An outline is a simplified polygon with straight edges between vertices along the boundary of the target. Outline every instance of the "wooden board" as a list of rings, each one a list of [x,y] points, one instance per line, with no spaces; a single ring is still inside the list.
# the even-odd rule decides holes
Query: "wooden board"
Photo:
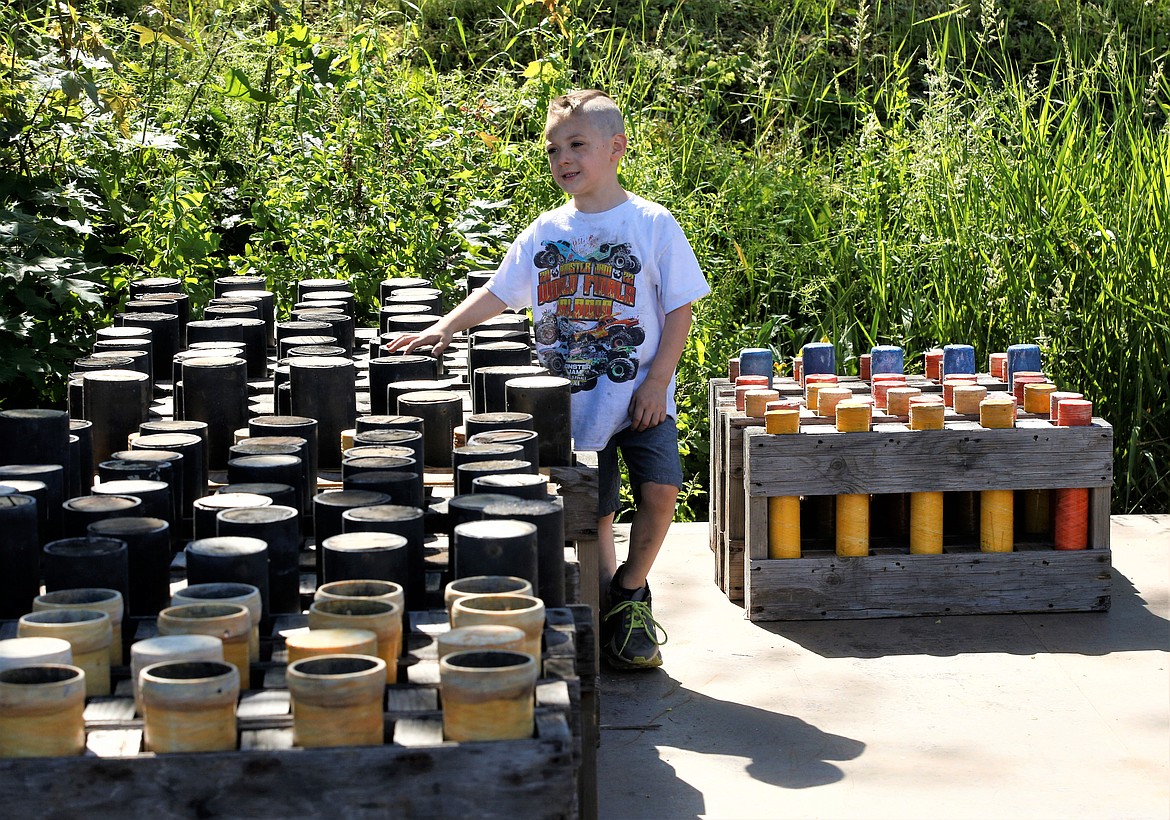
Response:
[[[726,459],[727,448],[723,438],[722,412],[718,409],[724,395],[732,389],[729,381],[720,379],[711,381],[709,388],[709,432],[710,436],[709,483],[709,519],[710,547],[714,554],[714,581],[720,590],[726,592],[726,581],[723,575],[723,535],[725,528],[725,500],[726,495],[725,476],[723,465]]]
[[[746,432],[745,428],[731,425],[729,416],[724,414],[721,441],[725,443],[726,454],[722,464],[724,491],[722,517],[724,524],[725,538],[731,540],[740,540],[744,539],[745,491],[744,437]],[[763,432],[762,428],[748,428],[755,432]]]
[[[839,434],[827,419],[803,418],[799,435],[766,435],[758,420],[734,410],[731,389],[713,384],[709,402],[718,422],[718,492],[712,529],[716,552],[716,574],[720,588],[736,601],[741,578],[746,615],[754,620],[888,617],[914,615],[1040,611],[1094,611],[1108,608],[1110,585],[1108,539],[1109,495],[1112,482],[1112,428],[1101,419],[1084,428],[1058,428],[1042,418],[1022,414],[1013,430],[987,430],[970,418],[949,414],[945,431],[910,431],[902,419],[875,414],[875,428],[869,433]],[[806,540],[804,558],[768,561],[768,496],[793,495],[805,498],[846,493],[969,492],[991,489],[1049,489],[1080,486],[1090,489],[1089,552],[1057,552],[1048,545],[1025,545],[1013,553],[984,555],[966,539],[950,540],[944,556],[910,556],[907,546],[892,538],[875,539],[874,555],[858,559],[839,559],[830,551],[809,551],[825,539]],[[734,566],[739,546],[747,556],[741,566]],[[990,389],[1006,389],[1004,384],[982,379]],[[742,465],[742,483],[736,484],[738,465]],[[849,381],[848,386],[861,389],[865,384]]]
[[[142,818],[221,818],[285,816],[302,818],[371,817],[435,818],[458,817],[496,818],[537,817],[560,818],[577,816],[573,739],[562,715],[553,714],[538,722],[539,736],[526,740],[474,743],[433,742],[423,745],[391,745],[329,749],[279,749],[194,754],[142,755],[130,758],[102,758],[91,755],[76,758],[0,760],[0,778],[5,784],[6,811],[12,816],[50,816]],[[434,727],[436,718],[422,719]]]
[[[86,710],[89,752],[78,758],[0,761],[0,779],[8,785],[11,810],[63,816],[188,817],[288,816],[307,817],[375,817],[577,817],[582,805],[596,807],[597,660],[591,608],[580,606],[547,609],[542,679],[536,690],[537,717],[534,736],[525,740],[464,744],[442,741],[435,640],[448,626],[444,611],[411,612],[406,654],[400,662],[400,683],[386,688],[385,711],[386,743],[374,748],[305,749],[294,747],[288,691],[273,687],[283,682],[283,631],[304,626],[306,615],[277,615],[271,633],[261,637],[274,660],[253,665],[253,676],[269,688],[245,691],[237,708],[241,748],[233,752],[162,756],[142,751],[142,718],[135,718],[128,686],[118,687],[124,696],[90,701]],[[579,663],[586,672],[587,700],[575,672]],[[140,635],[151,632],[146,618],[135,624]]]
[[[721,566],[720,576],[723,580],[724,586],[723,590],[732,603],[743,603],[744,597],[744,564],[746,548],[746,542],[742,539],[735,540],[727,538],[720,547]]]
[[[719,482],[719,465],[722,449],[719,443],[719,398],[732,388],[728,379],[710,379],[708,385],[708,433],[709,455],[708,496],[708,521],[714,524],[719,518],[720,494],[718,490]],[[716,551],[718,528],[714,525],[709,527],[709,545],[712,552]]]
[[[805,495],[832,495],[848,493],[890,493],[932,491],[977,491],[991,489],[1039,489],[1069,487],[1109,487],[1112,483],[1112,427],[1099,418],[1089,427],[1057,427],[1043,420],[1024,420],[1012,429],[986,429],[972,422],[957,422],[940,431],[912,431],[900,424],[879,425],[873,432],[841,433],[829,427],[792,435],[770,435],[749,427],[745,434],[745,479],[748,494],[755,496]]]
[[[548,467],[549,480],[557,486],[557,495],[563,499],[565,512],[565,538],[569,541],[597,538],[598,480],[596,453],[579,451],[574,453],[576,462],[572,467]]]
[[[1065,552],[1047,550],[994,554],[969,551],[940,555],[873,555],[862,558],[839,558],[834,555],[785,560],[749,559],[746,567],[745,614],[752,621],[835,619],[967,614],[994,614],[1027,612],[1104,611],[1110,607],[1111,583],[1111,554],[1108,549]]]

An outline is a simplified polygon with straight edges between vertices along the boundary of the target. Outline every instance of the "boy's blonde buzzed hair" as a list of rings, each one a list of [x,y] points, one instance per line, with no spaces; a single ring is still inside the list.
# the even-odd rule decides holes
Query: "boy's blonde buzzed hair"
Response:
[[[621,110],[609,95],[599,90],[579,90],[554,98],[549,105],[546,120],[546,131],[554,123],[573,116],[586,116],[592,124],[604,132],[607,137],[625,133],[624,119]]]

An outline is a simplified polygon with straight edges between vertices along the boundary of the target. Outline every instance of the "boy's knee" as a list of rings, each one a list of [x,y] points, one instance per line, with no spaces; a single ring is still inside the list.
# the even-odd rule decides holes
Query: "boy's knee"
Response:
[[[673,509],[680,491],[676,485],[647,482],[639,485],[638,508],[649,507],[659,509],[666,507]]]

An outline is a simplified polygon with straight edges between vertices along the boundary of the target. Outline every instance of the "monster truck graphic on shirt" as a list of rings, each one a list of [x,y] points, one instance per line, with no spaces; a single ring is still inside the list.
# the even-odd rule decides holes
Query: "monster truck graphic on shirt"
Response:
[[[642,266],[628,243],[601,243],[583,253],[576,250],[573,243],[564,240],[547,242],[532,258],[538,269],[538,319],[534,327],[538,359],[552,373],[569,378],[573,391],[593,389],[603,377],[615,383],[632,380],[638,374],[638,349],[647,337],[635,313],[620,312],[622,307],[632,308],[636,299],[636,277]]]

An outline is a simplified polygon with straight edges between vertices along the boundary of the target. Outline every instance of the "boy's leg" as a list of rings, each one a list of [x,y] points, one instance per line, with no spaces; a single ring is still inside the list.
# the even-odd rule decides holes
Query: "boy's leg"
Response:
[[[607,596],[609,587],[617,569],[617,562],[613,528],[615,513],[611,513],[598,519],[598,578],[600,590],[600,614],[603,616],[607,610]]]
[[[640,501],[631,525],[627,559],[623,566],[621,586],[631,590],[636,590],[646,586],[648,574],[661,547],[673,517],[679,489],[672,485],[645,483],[640,488]],[[598,520],[598,547],[599,617],[604,618],[609,609],[609,591],[618,568],[613,525],[616,514],[612,513]]]
[[[617,562],[613,526],[615,517],[620,505],[620,473],[618,461],[618,441],[623,433],[619,432],[613,436],[606,446],[597,452],[598,474],[598,547],[599,617],[603,619],[608,610],[608,590],[617,568]]]
[[[623,566],[620,583],[623,588],[633,590],[646,586],[648,576],[663,543],[674,515],[679,488],[669,484],[647,482],[640,485],[639,490],[640,499],[631,525],[628,556]]]
[[[673,419],[669,418],[661,425],[636,433],[628,429],[615,436],[628,468],[637,506],[631,529],[627,561],[618,568],[608,588],[608,608],[603,608],[602,635],[604,656],[611,665],[627,669],[652,668],[662,664],[659,647],[666,637],[653,617],[651,594],[646,579],[662,546],[673,516],[681,479],[676,427]]]

